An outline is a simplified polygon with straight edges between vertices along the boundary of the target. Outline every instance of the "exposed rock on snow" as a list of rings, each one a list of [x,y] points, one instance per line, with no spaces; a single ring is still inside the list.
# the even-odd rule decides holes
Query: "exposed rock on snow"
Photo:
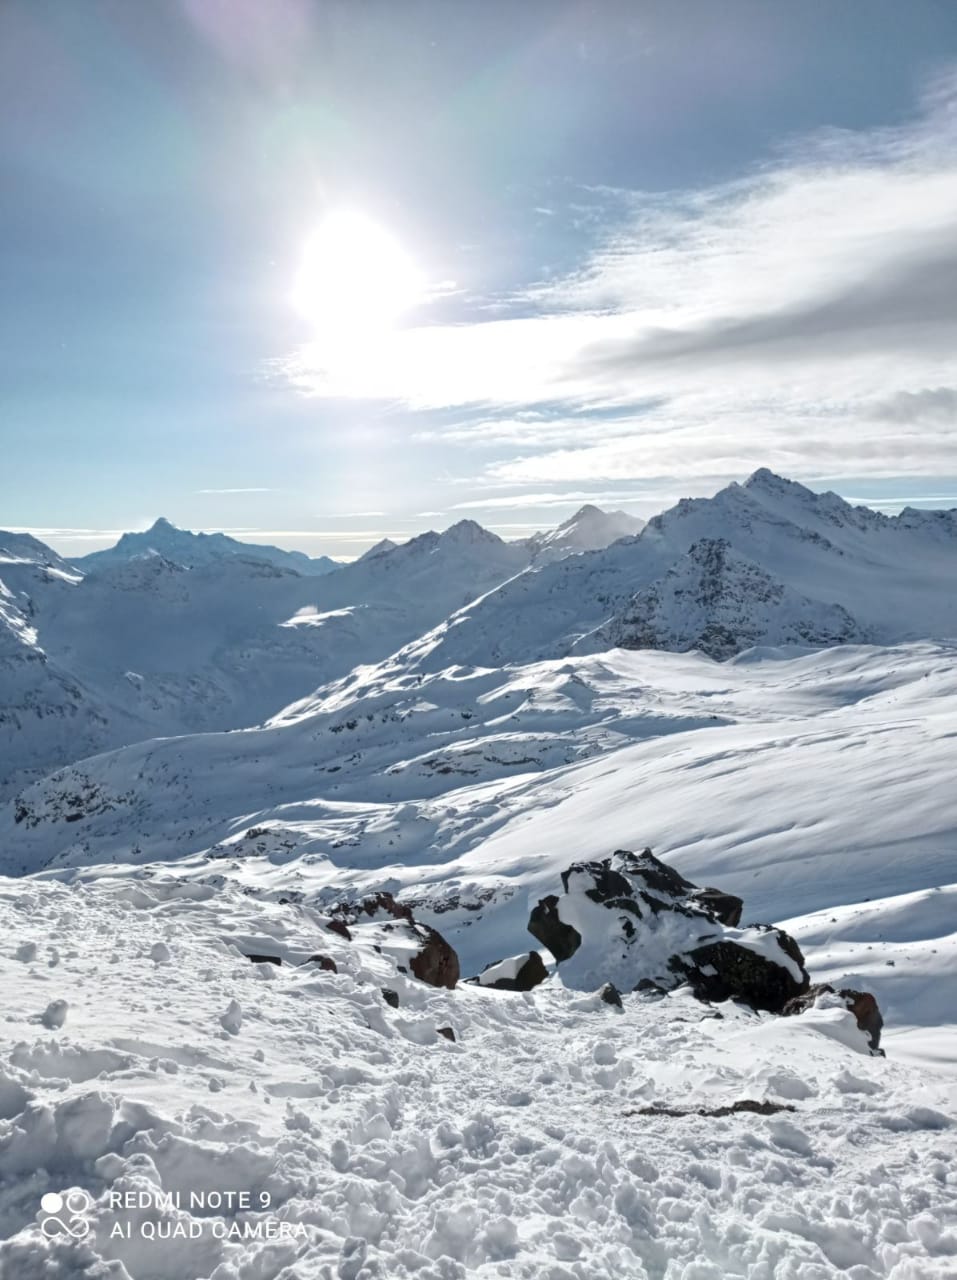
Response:
[[[720,661],[756,644],[800,644],[822,646],[865,641],[864,631],[843,607],[808,598],[783,584],[757,565],[734,553],[726,538],[699,540],[660,580],[636,594],[624,610],[588,639],[589,647],[651,648],[678,651],[697,649]]]
[[[489,964],[476,978],[470,980],[483,986],[512,991],[530,991],[548,977],[548,972],[538,951],[532,951]]]
[[[602,1002],[619,1009],[623,1008],[621,994],[615,986],[611,983],[607,983],[599,990],[599,996]]]
[[[686,980],[699,998],[720,1001],[735,998],[757,1009],[779,1013],[787,1001],[807,990],[809,982],[799,947],[788,935],[769,926],[733,927],[722,920],[740,918],[740,900],[711,889],[700,890],[646,850],[639,855],[620,849],[610,859],[574,864],[561,875],[564,896],[551,895],[539,902],[530,915],[529,931],[553,952],[565,985],[589,991],[609,981],[622,990],[632,990],[652,984],[666,990]]]
[[[800,949],[794,939],[779,929],[760,925],[741,932],[734,939],[720,939],[694,948],[685,954],[672,956],[668,967],[689,981],[696,996],[708,1001],[740,1000],[753,1008],[780,1013],[787,1002],[806,990],[809,980]]]
[[[381,892],[358,903],[341,903],[334,908],[335,918],[347,928],[351,937],[374,947],[378,952],[393,959],[400,973],[411,973],[421,981],[436,987],[455,988],[460,976],[460,966],[456,952],[436,929],[415,920],[411,908],[398,902],[387,892]]]
[[[828,983],[813,985],[803,994],[788,1001],[782,1011],[786,1015],[799,1015],[811,1008],[818,1006],[821,998],[829,995],[837,997],[854,1016],[858,1027],[867,1038],[868,1047],[874,1052],[880,1052],[880,1041],[884,1018],[873,994],[846,988],[837,990]]]

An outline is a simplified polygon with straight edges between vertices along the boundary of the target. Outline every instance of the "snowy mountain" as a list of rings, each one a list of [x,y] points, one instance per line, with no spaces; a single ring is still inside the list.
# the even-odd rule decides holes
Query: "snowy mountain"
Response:
[[[719,661],[755,644],[824,646],[860,642],[866,636],[842,606],[813,601],[775,580],[760,567],[736,555],[725,539],[697,541],[660,580],[633,596],[623,611],[587,638],[587,648],[599,651],[612,647],[682,651],[696,649]]]
[[[528,541],[534,552],[536,564],[544,564],[571,554],[602,549],[620,539],[637,535],[644,526],[645,521],[621,511],[606,512],[594,505],[587,504],[553,530],[535,535]]]
[[[956,644],[951,583],[957,538],[952,512],[882,517],[759,472],[747,483],[661,514],[635,537],[543,564],[470,521],[376,552],[321,578],[240,555],[189,568],[160,554],[100,565],[81,578],[39,544],[0,542],[0,669],[16,793],[0,814],[0,970],[8,996],[0,1084],[0,1275],[35,1280],[114,1274],[117,1280],[215,1280],[228,1275],[448,1280],[506,1275],[521,1280],[719,1280],[932,1279],[951,1275],[957,1223],[951,1173],[957,1112]],[[61,755],[45,778],[20,770],[28,743]],[[859,1010],[883,1023],[880,1058]]]
[[[149,725],[111,705],[108,698],[75,674],[71,664],[51,657],[40,642],[41,612],[72,593],[82,576],[47,546],[29,536],[0,533],[0,801],[58,763],[96,753],[122,742],[135,741],[149,734]]]
[[[536,568],[503,584],[411,647],[406,660],[433,671],[451,663],[497,665],[549,658],[608,645],[613,634],[623,642],[687,648],[712,635],[721,637],[713,651],[724,656],[764,642],[834,643],[844,638],[890,643],[912,638],[957,636],[957,512],[903,512],[894,518],[848,504],[830,492],[820,495],[765,470],[756,472],[745,485],[731,484],[710,499],[686,499],[651,520],[636,537]],[[627,628],[622,620],[648,608],[654,617],[651,629]],[[719,545],[729,549],[719,556],[702,549]]]
[[[368,560],[376,558],[396,549],[399,544],[388,538],[383,538],[371,547],[357,559],[364,560]]]
[[[0,799],[14,792],[26,778],[99,750],[149,738],[199,730],[224,730],[257,723],[361,662],[377,661],[527,565],[529,554],[466,520],[441,534],[431,532],[320,577],[246,555],[213,556],[191,568],[157,553],[97,562],[84,576],[35,540],[0,535],[0,583],[6,583],[0,622],[7,634],[0,659],[9,673],[0,700]]]
[[[509,670],[454,670],[418,677],[391,663],[358,671],[259,729],[148,742],[72,765],[22,792],[0,817],[1,869],[9,874],[44,868],[177,863],[177,873],[199,880],[221,874],[258,893],[324,902],[326,895],[387,889],[410,901],[454,943],[469,971],[521,950],[528,899],[548,892],[571,861],[647,844],[684,874],[744,896],[758,919],[774,920],[952,883],[957,814],[948,781],[956,765],[957,668],[953,646],[914,644],[890,649],[847,646],[794,657],[786,650],[757,651],[721,665],[697,655],[617,651]],[[905,973],[886,973],[877,994],[905,1026],[911,1014],[892,992]]]
[[[324,575],[339,568],[338,562],[326,556],[312,558],[301,552],[239,541],[221,533],[196,533],[178,528],[161,516],[147,531],[124,533],[114,547],[75,558],[72,562],[86,573],[106,565],[115,565],[146,556],[158,556],[189,568],[203,567],[233,557],[264,560],[281,567],[290,568],[303,575]]]

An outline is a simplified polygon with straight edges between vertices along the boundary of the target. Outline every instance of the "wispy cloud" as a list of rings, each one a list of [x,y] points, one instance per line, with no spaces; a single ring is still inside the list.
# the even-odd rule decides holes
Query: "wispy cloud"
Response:
[[[616,490],[612,491],[584,491],[560,493],[533,493],[525,492],[494,497],[489,497],[452,504],[450,510],[479,510],[545,508],[584,504],[625,503],[640,501],[658,497],[658,493],[650,494],[646,491]]]
[[[8,531],[12,533],[30,535],[42,541],[53,540],[99,541],[118,538],[127,530],[51,527],[8,526]]]
[[[457,423],[443,428],[425,419],[419,434],[455,445],[481,445],[494,451],[483,472],[486,480],[517,485],[618,482],[659,477],[738,476],[765,462],[798,477],[928,475],[957,471],[953,353],[957,340],[957,76],[932,84],[915,119],[903,126],[866,131],[832,130],[804,140],[773,164],[735,183],[667,196],[617,193],[604,240],[576,272],[511,297],[506,314],[462,324],[421,327],[394,335],[386,347],[349,365],[323,369],[321,351],[303,350],[283,363],[285,376],[307,393],[400,401],[414,411],[460,410]],[[549,406],[539,417],[526,410]]]

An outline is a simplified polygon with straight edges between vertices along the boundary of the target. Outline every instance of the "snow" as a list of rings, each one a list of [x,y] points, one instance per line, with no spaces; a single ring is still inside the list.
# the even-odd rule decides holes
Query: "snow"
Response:
[[[450,909],[434,921],[462,951],[467,973],[526,948],[527,900],[555,891],[561,871],[574,861],[647,845],[695,882],[715,884],[744,898],[746,925],[952,884],[957,805],[951,781],[957,766],[957,673],[953,647],[924,643],[887,648],[854,646],[804,654],[768,650],[725,665],[694,655],[619,651],[505,670],[456,670],[416,679],[389,663],[357,673],[262,729],[155,741],[85,761],[26,790],[0,817],[2,867],[13,872],[51,866],[180,862],[197,878],[216,871],[262,892],[389,889],[414,899],[490,898],[481,910]]]
[[[551,531],[536,534],[528,540],[535,553],[534,561],[538,566],[573,554],[602,549],[623,538],[634,537],[644,526],[644,521],[621,511],[607,512],[592,504],[585,504],[574,514]]]
[[[440,1280],[471,1275],[583,1280],[609,1275],[666,1280],[725,1276],[918,1280],[953,1275],[957,1230],[953,1143],[954,1085],[933,1071],[853,1053],[807,1015],[783,1020],[722,1006],[723,1018],[679,993],[656,1001],[626,994],[622,1012],[585,1002],[555,983],[523,995],[467,985],[443,992],[390,973],[389,960],[329,932],[307,908],[256,901],[230,885],[201,898],[175,877],[111,873],[0,884],[2,937],[38,940],[40,959],[28,972],[2,948],[8,1042],[0,1057],[1,1274],[23,1279],[100,1275],[145,1280],[370,1276]],[[269,984],[223,937],[270,937],[289,954],[321,948],[336,960],[338,974],[283,962]],[[68,1207],[48,1216],[39,1202],[51,1192],[78,1206],[85,1235],[43,1234],[41,1219],[74,1220]],[[52,994],[73,993],[68,1026],[51,1035],[32,1021]],[[743,1099],[794,1108],[774,1114],[696,1115]],[[52,971],[43,963],[51,927],[69,928],[70,954]],[[156,941],[173,953],[161,987],[151,980]],[[397,1010],[381,999],[384,984],[400,988]],[[455,1028],[454,1044],[436,1034],[442,1025]]]
[[[433,534],[317,577],[294,561],[256,559],[257,549],[237,542],[221,554],[214,538],[177,531],[160,541],[169,554],[116,553],[92,561],[83,577],[33,539],[0,533],[0,553],[7,549],[7,563],[0,565],[0,675],[4,682],[5,714],[0,715],[0,801],[15,793],[25,782],[85,755],[153,737],[256,725],[326,681],[346,675],[357,662],[377,661],[528,564],[529,550],[509,545],[468,521]]]
[[[585,508],[551,536],[508,544],[470,520],[390,546],[321,576],[159,524],[80,573],[31,537],[0,534],[0,790],[0,973],[6,998],[0,1060],[0,1278],[26,1280],[460,1280],[471,1275],[526,1280],[828,1280],[932,1280],[957,1274],[957,871],[957,629],[955,513],[906,511],[891,519],[762,471],[708,500],[684,501],[622,539],[611,516]],[[765,922],[797,939],[814,982],[873,992],[883,1013],[885,1059],[872,1057],[845,1002],[826,993],[800,1016],[782,1018],[696,1001],[686,988],[642,996],[618,969],[605,908],[572,891],[586,944],[529,993],[492,989],[528,959],[528,913],[574,863],[647,847],[690,879],[742,897],[743,927],[723,932],[791,967]],[[348,940],[327,926],[331,905],[385,890],[455,945],[467,983],[439,991],[405,973],[417,940],[385,918],[362,918]],[[642,972],[688,943],[688,918],[663,913],[643,935]],[[597,994],[611,980],[623,991],[619,1010]]]
[[[493,986],[496,982],[505,980],[514,981],[522,967],[527,963],[530,953],[527,951],[489,965],[477,976],[478,983],[483,986]]]
[[[160,516],[147,531],[123,534],[116,546],[73,559],[74,563],[86,573],[104,566],[121,564],[146,557],[161,557],[189,568],[193,568],[215,564],[232,557],[262,560],[278,566],[292,569],[301,574],[323,575],[339,568],[339,563],[326,556],[312,558],[300,552],[240,541],[222,533],[196,533],[178,528],[165,518]]]

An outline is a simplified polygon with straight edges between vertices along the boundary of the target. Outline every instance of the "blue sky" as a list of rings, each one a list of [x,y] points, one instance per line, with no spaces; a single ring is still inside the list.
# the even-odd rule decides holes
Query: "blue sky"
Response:
[[[0,433],[4,527],[30,528],[67,553],[93,549],[164,514],[176,523],[347,557],[385,534],[399,537],[469,515],[510,537],[557,522],[586,500],[646,515],[685,494],[706,494],[762,465],[860,500],[957,505],[957,6],[933,0],[834,5],[831,0],[683,0],[679,3],[458,0],[150,0],[6,0],[0,11]],[[371,219],[414,265],[421,288],[392,329],[371,334],[317,330],[289,300],[310,234],[340,209]]]

